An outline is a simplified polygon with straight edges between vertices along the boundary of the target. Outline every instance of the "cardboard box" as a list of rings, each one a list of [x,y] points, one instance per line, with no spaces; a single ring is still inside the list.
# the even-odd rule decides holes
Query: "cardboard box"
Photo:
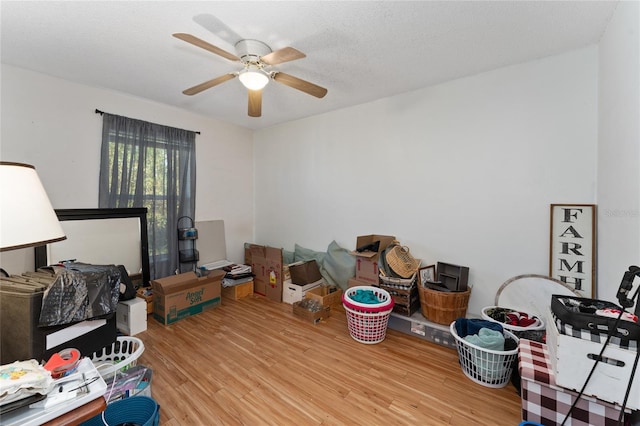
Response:
[[[254,274],[254,292],[258,294],[263,295],[274,301],[282,302],[283,264],[283,258],[282,249],[259,245],[251,244],[245,247],[245,264],[250,265]]]
[[[594,364],[594,357],[599,356],[603,344],[563,334],[559,332],[550,310],[545,317],[546,329],[546,339],[550,360],[557,385],[577,391],[581,390]],[[601,400],[621,405],[623,403],[628,382],[634,367],[636,352],[610,343],[601,355],[608,360],[598,363],[584,391],[584,395],[592,396]],[[636,367],[635,376],[626,405],[629,409],[640,410],[640,372]]]
[[[310,311],[302,306],[301,307],[301,302],[296,302],[292,304],[293,314],[305,320],[314,324],[318,324],[322,319],[327,319],[330,315],[330,306],[324,306],[322,310],[315,312]]]
[[[241,298],[246,297],[253,294],[254,285],[253,280],[248,282],[228,287],[222,287],[222,297],[227,298],[234,300],[237,300]]]
[[[376,283],[375,285],[371,283],[367,282],[361,281],[355,278],[352,278],[348,280],[348,288],[354,287],[357,286],[373,286],[377,287],[380,286]]]
[[[342,305],[342,289],[336,286],[332,285],[321,285],[321,286],[308,290],[305,294],[305,298],[316,300],[324,306],[338,305]]]
[[[220,305],[221,301],[221,280],[226,273],[223,271],[213,270],[205,277],[199,277],[193,272],[188,272],[159,279],[152,281],[154,304],[154,317],[160,322],[167,325],[189,316],[197,314]]]
[[[137,297],[142,299],[146,301],[147,307],[147,315],[149,315],[153,314],[153,295],[151,287],[141,287],[137,289],[136,294]]]
[[[282,280],[284,282],[291,279],[289,268],[289,266],[287,265],[283,265],[283,269]]]
[[[356,249],[350,253],[356,257],[356,279],[365,282],[369,285],[373,284],[377,285],[379,281],[379,275],[378,260],[380,253],[386,249],[396,238],[393,236],[377,235],[373,234],[371,235],[357,236]],[[376,241],[380,241],[378,251],[368,251],[358,252],[357,249],[376,242]]]
[[[298,285],[305,285],[317,282],[322,279],[322,277],[316,260],[313,259],[308,261],[301,261],[294,263],[288,265],[291,282]]]
[[[141,332],[146,331],[147,327],[147,305],[146,301],[138,297],[128,300],[119,302],[117,306],[116,315],[116,326],[120,332],[126,335],[133,336]]]
[[[300,301],[305,297],[306,292],[323,284],[325,282],[321,279],[316,282],[304,285],[299,285],[295,284],[290,281],[283,282],[282,302],[290,304]]]

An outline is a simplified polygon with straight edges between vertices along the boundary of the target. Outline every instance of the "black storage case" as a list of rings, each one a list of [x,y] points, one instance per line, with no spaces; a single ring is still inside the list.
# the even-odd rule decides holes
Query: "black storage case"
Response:
[[[60,345],[47,349],[46,344],[47,336],[70,326],[66,325],[50,327],[38,327],[38,323],[42,305],[43,292],[24,293],[0,289],[0,364],[4,365],[19,360],[35,359],[40,362],[47,360],[53,354],[67,348],[77,348],[83,356],[88,356],[107,346],[111,346],[116,341],[116,321],[115,314],[111,314],[107,319],[105,324],[98,328],[76,338],[67,341]]]
[[[619,339],[621,346],[629,347],[629,342],[636,341],[640,341],[640,326],[636,323],[620,319],[617,325],[614,329],[617,318],[607,317],[594,314],[597,309],[610,309],[623,310],[623,308],[611,302],[592,299],[559,295],[552,295],[551,306],[552,313],[561,323],[561,325],[569,325],[578,335],[582,331],[590,336],[601,335],[605,336],[609,334],[613,337]],[[593,336],[589,339],[596,341]]]

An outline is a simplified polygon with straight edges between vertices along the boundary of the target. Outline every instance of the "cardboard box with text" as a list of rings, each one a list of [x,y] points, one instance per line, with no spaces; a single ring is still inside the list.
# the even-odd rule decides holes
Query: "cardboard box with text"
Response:
[[[258,294],[263,295],[274,301],[281,302],[282,298],[283,268],[283,258],[282,249],[273,247],[253,244],[249,244],[245,246],[245,264],[250,265],[254,275],[254,292]]]
[[[221,302],[221,280],[226,273],[221,270],[213,270],[207,276],[199,277],[193,272],[188,272],[159,279],[152,281],[154,304],[154,318],[166,325],[215,307],[219,306]]]

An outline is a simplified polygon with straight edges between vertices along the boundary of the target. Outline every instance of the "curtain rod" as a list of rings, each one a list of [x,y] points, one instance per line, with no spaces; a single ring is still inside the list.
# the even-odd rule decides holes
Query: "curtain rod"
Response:
[[[95,113],[98,114],[103,115],[104,113],[105,112],[98,109],[95,109]],[[194,133],[200,135],[201,133],[202,132],[196,131],[191,131]]]

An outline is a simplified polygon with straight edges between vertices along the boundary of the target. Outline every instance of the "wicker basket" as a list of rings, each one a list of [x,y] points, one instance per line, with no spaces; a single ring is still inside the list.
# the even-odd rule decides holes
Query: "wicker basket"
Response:
[[[421,310],[424,317],[433,322],[438,324],[447,325],[459,318],[465,318],[471,291],[470,286],[465,292],[451,292],[439,291],[419,286]]]
[[[393,272],[400,276],[402,278],[410,278],[417,272],[420,266],[420,261],[416,259],[411,255],[408,247],[399,245],[398,243],[389,247],[385,250],[385,258],[386,262]]]

